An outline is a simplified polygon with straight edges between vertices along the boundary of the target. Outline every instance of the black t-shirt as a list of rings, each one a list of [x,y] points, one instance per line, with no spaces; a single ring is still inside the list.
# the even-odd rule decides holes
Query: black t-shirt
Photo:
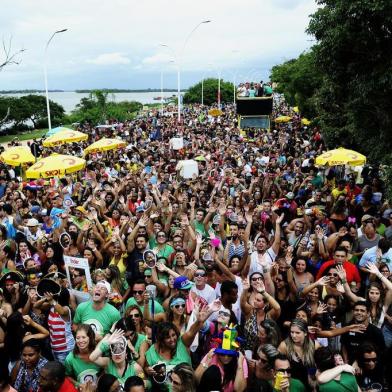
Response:
[[[134,281],[141,279],[144,279],[144,275],[139,269],[139,262],[143,262],[143,256],[144,250],[145,249],[141,250],[135,248],[129,255],[127,259],[126,260],[126,277],[128,284],[132,285]]]
[[[380,329],[373,325],[369,323],[369,324],[365,332],[361,333],[349,332],[342,335],[341,339],[341,343],[345,348],[347,352],[349,363],[351,364],[358,358],[356,358],[359,346],[366,342],[371,343],[377,347],[380,358],[385,347],[385,343],[383,335]]]

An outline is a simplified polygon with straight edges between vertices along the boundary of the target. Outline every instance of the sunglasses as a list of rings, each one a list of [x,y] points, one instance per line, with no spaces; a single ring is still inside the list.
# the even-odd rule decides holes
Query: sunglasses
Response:
[[[276,278],[275,281],[278,282],[283,282],[284,280],[280,278]]]
[[[166,235],[162,234],[157,235],[158,238],[166,238]]]
[[[230,317],[230,313],[223,311],[219,311],[218,314],[218,316]]]
[[[338,277],[339,275],[336,273],[328,273],[328,276]]]
[[[365,358],[364,357],[363,362],[368,363],[372,362],[375,363],[379,360],[376,358]]]
[[[173,306],[177,309],[181,308],[185,308],[186,305],[184,304],[178,304]]]
[[[281,369],[276,369],[276,372],[287,373],[287,374],[291,374],[291,370],[292,372],[291,368],[285,368],[287,369],[279,368]]]
[[[141,295],[145,292],[142,290],[134,290],[133,293],[134,295],[139,294],[137,295]]]
[[[194,277],[204,277],[205,276],[205,272],[198,272],[200,273],[196,273],[195,272]]]
[[[141,317],[139,313],[135,313],[137,314],[130,314],[129,316],[132,318],[140,318]]]
[[[263,280],[262,277],[254,277],[250,279],[253,281],[262,281]]]

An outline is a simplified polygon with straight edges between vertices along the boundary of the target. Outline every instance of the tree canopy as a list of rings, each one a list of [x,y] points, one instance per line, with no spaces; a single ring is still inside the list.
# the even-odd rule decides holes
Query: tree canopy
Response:
[[[76,108],[72,113],[70,117],[70,122],[90,122],[93,124],[101,123],[108,119],[113,118],[120,121],[131,119],[135,112],[139,111],[144,106],[140,103],[135,101],[130,101],[114,102],[109,100],[109,92],[101,90],[93,90],[87,98],[82,98]]]
[[[13,97],[0,97],[0,119],[5,118],[9,108],[9,114],[5,119],[4,124],[12,124],[14,128],[22,127],[25,122],[31,121],[33,128],[46,127],[47,125],[47,115],[46,98],[41,95],[30,94],[19,98]],[[53,101],[49,100],[52,124],[56,125],[62,122],[65,112],[62,106]]]
[[[203,101],[205,105],[210,105],[217,102],[218,96],[218,79],[209,78],[203,80]],[[202,83],[201,81],[196,84],[190,87],[185,94],[183,98],[185,104],[196,103],[201,103],[202,97]],[[233,102],[233,84],[225,81],[221,79],[220,87],[221,95],[221,102],[229,103]]]
[[[392,99],[392,3],[387,0],[317,0],[319,8],[311,17],[307,32],[316,38],[316,42],[310,51],[301,55],[297,58],[280,65],[273,67],[271,78],[279,84],[279,90],[285,94],[290,103],[299,105],[305,114],[317,118],[327,144],[332,147],[340,145],[352,148],[367,155],[370,162],[392,164],[392,112],[390,108]]]

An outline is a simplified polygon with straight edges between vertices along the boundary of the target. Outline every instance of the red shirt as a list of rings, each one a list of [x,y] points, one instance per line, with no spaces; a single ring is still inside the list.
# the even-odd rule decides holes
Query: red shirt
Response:
[[[346,273],[348,283],[350,283],[354,281],[358,283],[362,282],[360,277],[359,272],[356,266],[348,261],[344,261],[343,263],[343,267]],[[316,279],[316,280],[320,279],[323,275],[324,271],[330,266],[336,264],[334,260],[330,260],[324,263],[323,263],[317,274]]]
[[[78,391],[68,377],[66,377],[63,383],[57,391],[58,392],[78,392]],[[39,392],[43,392],[43,391],[40,387],[38,391]]]

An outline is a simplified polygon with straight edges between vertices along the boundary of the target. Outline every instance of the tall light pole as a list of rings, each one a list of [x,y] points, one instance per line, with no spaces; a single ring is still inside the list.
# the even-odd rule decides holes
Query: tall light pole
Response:
[[[177,67],[177,88],[178,110],[178,123],[180,123],[181,119],[181,98],[180,94],[181,82],[181,74],[180,76],[181,70],[180,71],[181,66],[181,62],[183,53],[187,43],[191,37],[194,32],[203,24],[206,24],[211,22],[211,20],[205,20],[200,22],[190,31],[190,32],[186,38],[182,47],[180,51],[175,55],[176,59]],[[174,52],[172,48],[169,46],[165,44],[161,44],[161,46],[165,47],[173,51]]]
[[[218,103],[218,107],[220,110],[221,106],[221,100],[220,87],[221,71],[219,68],[218,75],[218,100],[217,98]]]
[[[48,41],[45,47],[44,58],[44,73],[45,83],[46,101],[47,109],[48,123],[49,133],[51,130],[51,125],[50,108],[48,92],[47,68],[47,53],[48,47],[50,43],[56,34],[62,33],[67,31],[69,29],[63,29],[54,32]]]

